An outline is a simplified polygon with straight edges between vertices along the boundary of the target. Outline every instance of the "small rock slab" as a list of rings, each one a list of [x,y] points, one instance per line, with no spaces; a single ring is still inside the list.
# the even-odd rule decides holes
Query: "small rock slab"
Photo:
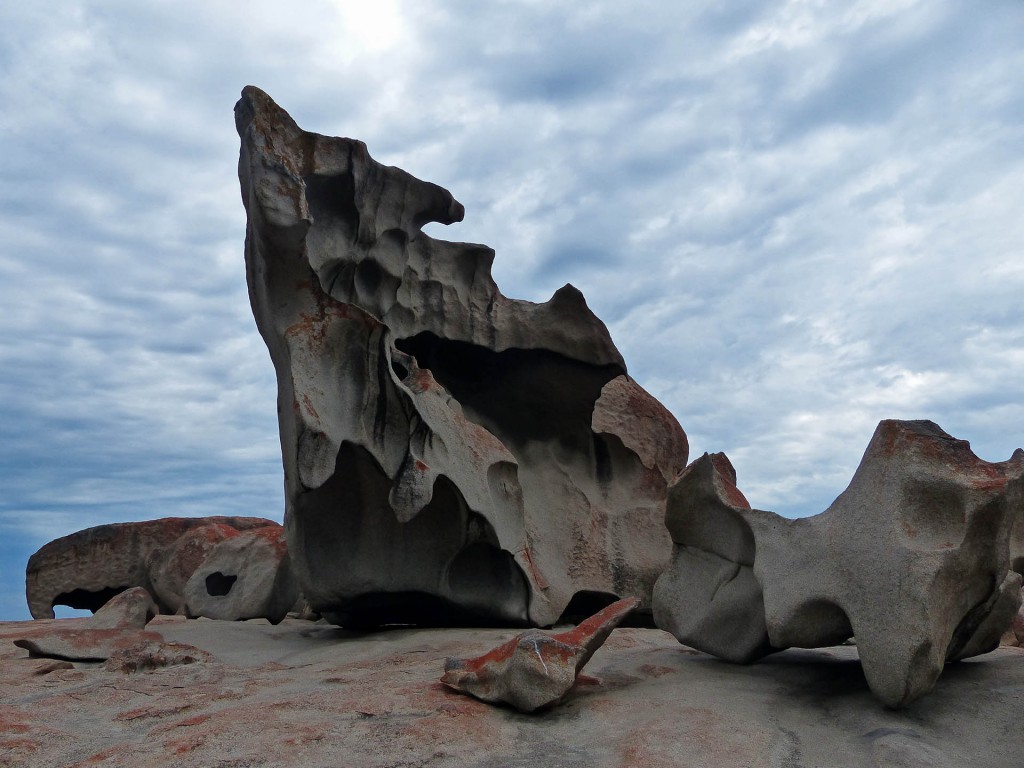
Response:
[[[140,630],[106,629],[70,629],[56,628],[52,630],[13,640],[14,645],[26,649],[34,656],[75,661],[107,661],[116,651],[144,642],[162,643],[163,639],[159,634]]]
[[[141,629],[160,612],[148,590],[142,587],[134,587],[118,594],[112,598],[92,616],[86,620],[85,626],[91,629]]]
[[[144,630],[108,628],[49,628],[24,637],[13,639],[13,645],[28,650],[31,655],[64,661],[106,662],[106,669],[125,672],[147,671],[161,667],[212,661],[214,657],[206,651],[183,643],[165,641],[160,634]],[[45,673],[64,666],[47,666]]]

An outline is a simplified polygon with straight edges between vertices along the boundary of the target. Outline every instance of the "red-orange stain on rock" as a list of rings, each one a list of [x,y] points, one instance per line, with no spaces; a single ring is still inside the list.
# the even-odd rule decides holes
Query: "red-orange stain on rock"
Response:
[[[734,507],[750,509],[751,505],[735,484],[736,480],[735,471],[725,454],[717,453],[711,455],[711,460],[717,476],[719,489],[724,497],[724,501]]]
[[[482,655],[472,659],[463,660],[459,668],[472,673],[478,672],[483,667],[491,663],[504,661],[511,657],[518,643],[518,636],[494,648]]]
[[[23,739],[6,739],[0,740],[0,757],[4,757],[5,754],[14,755],[19,752],[24,753],[33,753],[39,750],[40,744],[37,740]],[[10,763],[11,766],[17,763]]]
[[[627,400],[629,413],[635,417],[651,419],[657,421],[672,424],[675,420],[671,413],[659,401],[652,397],[634,389],[629,392]]]
[[[588,638],[594,634],[610,621],[618,622],[636,608],[640,601],[635,596],[614,602],[581,623],[572,630],[553,636],[566,644],[582,645]]]
[[[175,727],[189,727],[199,725],[206,722],[210,719],[210,715],[204,714],[200,714],[176,723]]]
[[[299,312],[299,319],[290,325],[284,332],[284,338],[302,337],[319,351],[323,346],[328,333],[335,320],[348,320],[360,322],[364,327],[371,330],[380,326],[380,322],[371,315],[358,309],[352,305],[337,301],[323,293],[318,293],[315,297],[318,304],[317,313]]]
[[[308,414],[314,418],[318,420],[320,419],[319,415],[312,402],[310,398],[307,394],[303,393],[302,397],[305,408]]]
[[[169,742],[165,742],[165,746],[174,749],[175,754],[185,754],[193,751],[204,744],[205,740],[204,735],[185,740],[174,740]]]
[[[531,577],[538,586],[542,589],[548,588],[549,584],[536,566],[534,562],[529,548],[523,548],[521,552],[528,569]]]
[[[410,375],[403,382],[414,392],[419,393],[423,393],[433,388],[439,387],[429,369],[419,368],[415,368]]]
[[[27,724],[15,721],[7,717],[0,711],[0,732],[5,733],[26,733],[30,728]]]
[[[248,534],[265,541],[274,547],[279,554],[283,554],[286,550],[287,546],[285,530],[282,526],[275,525],[251,530]]]

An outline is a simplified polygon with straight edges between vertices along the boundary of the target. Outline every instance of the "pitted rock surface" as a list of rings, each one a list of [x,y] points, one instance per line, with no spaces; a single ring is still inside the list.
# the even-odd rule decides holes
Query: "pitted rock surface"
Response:
[[[298,585],[313,609],[341,625],[489,623],[546,626],[556,621],[577,594],[619,597],[638,594],[649,614],[651,588],[672,550],[663,522],[666,485],[686,464],[687,438],[671,414],[631,379],[606,329],[575,288],[567,284],[542,305],[503,297],[490,275],[494,252],[485,246],[436,240],[420,231],[424,223],[461,221],[465,211],[447,190],[372,160],[363,142],[305,132],[261,90],[247,86],[235,108],[241,142],[239,177],[247,215],[246,270],[253,313],[277,372],[279,422],[284,464],[289,548]]]
[[[1024,515],[1024,452],[1018,449],[1006,463],[988,463],[975,456],[966,441],[954,439],[930,421],[881,422],[850,485],[823,514],[792,520],[751,508],[736,486],[736,475],[725,454],[705,455],[690,465],[669,492],[667,523],[676,544],[671,565],[655,587],[655,621],[684,643],[732,661],[749,662],[787,647],[823,647],[854,636],[866,677],[875,695],[889,707],[904,706],[933,688],[946,663],[992,651],[1020,608],[1021,576],[1013,542]]]

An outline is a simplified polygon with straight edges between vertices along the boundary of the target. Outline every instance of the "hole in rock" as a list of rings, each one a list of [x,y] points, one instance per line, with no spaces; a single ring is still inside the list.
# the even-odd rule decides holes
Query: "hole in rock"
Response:
[[[237,575],[227,575],[218,571],[210,574],[205,578],[207,592],[211,596],[224,596],[229,593],[237,579]]]
[[[54,617],[58,619],[73,618],[87,618],[94,613],[85,609],[75,609],[62,605],[54,605],[53,608]]]
[[[407,367],[401,363],[393,360],[391,364],[392,369],[395,374],[400,380],[404,380],[408,375],[409,371]]]
[[[773,634],[772,642],[784,647],[793,646],[807,648],[840,645],[854,635],[852,625],[845,611],[838,604],[822,599],[810,599],[793,611],[785,631]]]
[[[52,606],[63,605],[75,609],[89,610],[94,613],[113,597],[130,588],[127,586],[110,587],[99,590],[92,591],[79,588],[59,595],[52,601]]]
[[[354,202],[354,180],[352,174],[342,174],[334,176],[323,176],[314,174],[304,176],[306,201],[319,226],[312,228],[317,231],[328,231],[333,227],[340,228],[344,236],[351,237],[358,226],[358,219]]]
[[[560,625],[565,624],[578,624],[622,598],[614,594],[600,591],[581,590],[575,593],[556,623]],[[654,627],[653,618],[649,609],[638,609],[629,614],[619,625],[625,627]]]
[[[615,364],[597,365],[577,361],[544,349],[509,349],[498,353],[471,343],[442,339],[428,331],[409,338],[395,340],[398,349],[414,356],[419,367],[430,369],[435,379],[461,403],[467,416],[483,426],[507,443],[523,445],[533,440],[558,441],[586,455],[594,451],[591,424],[594,405],[606,383],[624,371]]]
[[[296,500],[289,544],[315,576],[316,592],[308,596],[312,605],[331,622],[354,628],[396,625],[451,626],[514,626],[526,624],[528,593],[525,577],[510,554],[498,548],[495,530],[483,517],[470,511],[457,485],[441,474],[435,480],[430,502],[408,521],[400,523],[390,503],[392,483],[374,456],[363,447],[344,440],[339,448],[334,474],[318,488],[302,493]]]

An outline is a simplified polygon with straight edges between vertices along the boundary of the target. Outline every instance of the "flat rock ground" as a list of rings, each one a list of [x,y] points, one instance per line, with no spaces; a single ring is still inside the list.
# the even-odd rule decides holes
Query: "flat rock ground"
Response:
[[[1024,765],[1024,649],[1008,648],[948,667],[933,692],[901,713],[886,710],[870,696],[853,647],[784,652],[748,667],[730,665],[682,646],[659,629],[618,629],[585,669],[585,676],[560,706],[529,716],[459,695],[438,683],[446,656],[476,656],[514,635],[515,631],[486,629],[404,629],[361,634],[290,618],[276,627],[261,621],[232,623],[161,616],[147,627],[167,639],[209,650],[214,660],[129,674],[84,661],[62,669],[13,645],[11,639],[48,626],[76,626],[81,620],[0,623],[0,766],[469,766],[557,766],[589,768],[596,766],[777,766],[781,768],[899,766],[1019,768]]]

